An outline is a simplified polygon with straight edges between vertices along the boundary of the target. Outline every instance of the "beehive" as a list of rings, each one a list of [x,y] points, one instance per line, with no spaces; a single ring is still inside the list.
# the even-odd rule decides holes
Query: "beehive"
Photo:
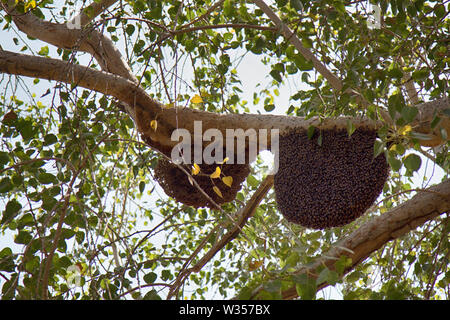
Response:
[[[351,222],[363,214],[374,202],[381,192],[389,174],[389,167],[383,154],[373,158],[373,147],[376,137],[376,131],[361,128],[356,130],[350,137],[345,129],[324,130],[320,133],[316,131],[315,135],[310,140],[305,131],[293,132],[280,137],[279,152],[279,169],[274,178],[274,186],[278,208],[285,218],[289,221],[309,228],[320,229],[342,226]],[[317,139],[321,133],[322,139],[320,146]]]

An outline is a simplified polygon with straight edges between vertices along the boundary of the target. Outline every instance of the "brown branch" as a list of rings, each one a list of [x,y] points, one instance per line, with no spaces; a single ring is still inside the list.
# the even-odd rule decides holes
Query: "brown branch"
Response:
[[[227,232],[196,264],[192,269],[192,272],[199,272],[204,266],[207,263],[224,247],[230,242],[238,236],[247,222],[249,218],[251,218],[259,205],[273,185],[274,177],[273,175],[268,175],[260,185],[251,198],[247,203],[240,211],[237,215],[236,224],[234,224],[232,229]]]
[[[245,23],[232,23],[228,24],[225,24],[209,25],[193,27],[179,29],[171,31],[170,30],[170,34],[174,35],[183,33],[187,33],[202,30],[214,29],[233,28],[241,28],[254,29],[264,31],[270,31],[274,32],[278,31],[278,29],[273,27],[254,25]]]
[[[41,287],[42,289],[42,299],[47,300],[48,298],[48,281],[49,277],[50,269],[53,263],[53,257],[56,250],[58,246],[59,241],[62,231],[62,225],[63,225],[67,210],[69,204],[70,196],[72,192],[73,185],[75,182],[77,177],[81,170],[81,167],[76,174],[74,174],[68,186],[68,189],[66,193],[63,206],[60,210],[60,216],[58,222],[53,240],[52,246],[46,258],[44,268],[42,283]]]
[[[137,82],[136,78],[118,50],[112,41],[97,30],[92,28],[86,29],[77,29],[69,28],[67,23],[61,24],[40,20],[30,12],[25,14],[19,14],[14,7],[15,1],[11,0],[7,3],[2,3],[3,10],[11,16],[19,30],[32,37],[53,45],[60,48],[71,50],[77,50],[91,54],[97,61],[103,70],[122,76],[132,81]],[[102,5],[100,2],[92,4],[96,9],[98,13]],[[105,0],[105,4],[109,4],[111,1]],[[86,22],[87,17],[82,21]]]
[[[0,174],[4,172],[5,171],[22,166],[37,162],[38,161],[55,160],[53,161],[61,162],[67,165],[72,172],[74,172],[76,171],[72,163],[66,159],[54,157],[44,157],[42,158],[37,158],[17,163],[9,167],[0,170]]]
[[[278,129],[280,136],[295,129],[307,130],[311,126],[321,129],[346,129],[349,120],[357,127],[376,129],[384,124],[380,121],[375,121],[360,117],[343,117],[322,119],[318,117],[308,118],[261,114],[221,114],[179,107],[167,109],[149,96],[141,87],[137,87],[135,83],[120,76],[79,65],[72,65],[68,62],[49,58],[31,56],[0,50],[0,72],[11,74],[58,81],[76,85],[108,95],[112,96],[132,107],[139,130],[147,138],[146,142],[156,149],[167,155],[178,142],[171,140],[172,132],[177,128],[184,128],[193,134],[194,130],[194,121],[201,121],[203,129],[215,128],[222,132],[223,136],[227,139],[226,130],[232,128],[251,129],[257,131],[263,129],[267,130],[267,148],[270,148],[271,134],[271,129]],[[415,106],[419,109],[419,114],[411,124],[416,132],[431,133],[430,123],[435,115],[450,107],[450,98],[445,98]],[[442,120],[436,130],[444,126],[450,133],[450,121],[448,117],[442,116]],[[158,122],[158,130],[152,129],[149,122],[156,118]],[[424,139],[423,145],[430,142]]]

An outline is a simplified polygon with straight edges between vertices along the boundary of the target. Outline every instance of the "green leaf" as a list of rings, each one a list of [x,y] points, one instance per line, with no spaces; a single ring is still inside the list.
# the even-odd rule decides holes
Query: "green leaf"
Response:
[[[377,139],[376,138],[374,145],[374,158],[378,157],[384,150],[385,144],[381,140]]]
[[[297,11],[302,11],[303,9],[303,5],[301,1],[299,0],[290,0],[290,6]]]
[[[314,278],[310,277],[309,277],[305,274],[300,274],[302,275],[297,275],[293,277],[293,279],[296,284],[296,290],[299,297],[303,300],[311,300],[315,299],[317,290],[316,280]]]
[[[225,0],[224,4],[223,5],[223,12],[225,16],[230,17],[233,15],[233,0]]]
[[[334,271],[327,268],[324,268],[320,273],[316,280],[316,285],[319,285],[323,283],[327,283],[331,285],[335,285],[339,280],[339,275]]]
[[[22,208],[22,206],[17,200],[13,199],[14,200],[9,201],[6,206],[2,216],[2,220],[0,221],[0,225],[11,222],[19,213]]]
[[[293,56],[293,60],[298,69],[302,71],[307,71],[312,70],[314,66],[312,62],[306,59],[299,53],[294,58]]]
[[[322,132],[321,131],[317,140],[317,144],[320,146],[322,146],[323,138]]]
[[[2,169],[5,165],[9,163],[9,154],[6,152],[2,152],[4,151],[0,152],[0,169]]]
[[[352,262],[352,259],[345,255],[342,255],[339,259],[339,260],[335,262],[335,269],[337,273],[342,275],[345,270],[346,269],[351,266]]]
[[[406,158],[405,157],[403,161],[406,168],[411,171],[415,171],[419,169],[421,165],[421,159],[418,155],[414,154],[410,154]]]
[[[412,79],[417,81],[422,80],[424,80],[429,77],[430,71],[428,68],[421,68],[421,69],[414,71],[411,76],[412,76]]]
[[[39,55],[44,56],[48,56],[49,52],[49,50],[48,46],[43,46],[38,53]]]
[[[139,184],[139,189],[140,193],[143,193],[144,189],[145,191],[145,187],[146,183],[143,181],[142,180]]]
[[[152,272],[149,273],[143,276],[143,278],[146,283],[149,284],[154,283],[154,282],[157,278],[157,274]]]
[[[250,174],[247,178],[247,184],[252,187],[255,188],[259,186],[259,182],[254,176]]]
[[[400,112],[399,113],[402,111],[405,104],[404,98],[403,97],[401,93],[397,93],[392,95],[388,98],[388,111],[390,116],[394,119],[395,117],[396,112]]]
[[[356,129],[356,128],[351,120],[347,120],[347,131],[349,136],[351,136],[354,132]]]
[[[32,240],[32,236],[29,232],[21,230],[16,237],[15,236],[14,242],[18,244],[27,244]]]
[[[388,69],[388,74],[390,77],[399,79],[402,78],[403,74],[402,70],[401,69],[397,67],[392,67],[394,68]]]
[[[161,298],[156,291],[156,290],[152,289],[154,290],[152,290],[145,294],[144,298],[142,299],[147,300],[161,300]]]
[[[44,138],[44,146],[48,146],[53,144],[57,142],[58,141],[57,137],[53,134],[47,134]]]
[[[0,251],[0,271],[13,272],[14,272],[15,268],[14,257],[11,248],[7,247]]]
[[[308,127],[307,131],[307,135],[308,139],[312,139],[313,136],[315,131],[315,127],[311,125],[311,126]]]
[[[399,160],[393,155],[389,151],[387,159],[389,164],[394,171],[399,171],[401,168],[402,164],[403,163]]]
[[[128,24],[125,30],[128,35],[130,36],[134,33],[135,29],[134,25],[130,24]]]
[[[30,120],[26,120],[22,118],[17,121],[16,127],[19,131],[23,139],[26,141],[30,139],[34,136],[36,132],[36,128],[33,126],[33,122]]]

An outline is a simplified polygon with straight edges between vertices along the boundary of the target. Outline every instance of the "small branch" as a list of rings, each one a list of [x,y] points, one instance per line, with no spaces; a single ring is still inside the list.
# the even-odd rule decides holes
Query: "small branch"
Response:
[[[62,232],[62,225],[63,225],[69,203],[70,197],[72,193],[72,189],[78,175],[81,170],[81,168],[77,173],[73,175],[72,179],[69,184],[68,189],[66,193],[63,207],[60,210],[60,215],[56,229],[55,236],[54,234],[53,244],[50,250],[48,255],[46,257],[43,275],[42,286],[42,299],[47,300],[48,298],[48,282],[50,269],[53,263],[53,257],[58,245],[59,240]]]
[[[241,28],[254,29],[264,31],[270,31],[274,32],[278,31],[278,29],[273,27],[262,26],[249,24],[245,23],[229,23],[231,24],[227,24],[209,25],[201,26],[185,28],[180,29],[171,31],[169,32],[173,35],[192,32],[200,30],[216,29],[229,28]]]
[[[25,161],[21,162],[6,168],[0,170],[0,174],[4,172],[5,171],[15,168],[33,163],[39,161],[44,161],[53,160],[59,162],[61,162],[65,164],[69,167],[72,172],[74,172],[76,171],[72,163],[66,159],[61,158],[49,157],[44,157],[42,158],[38,158]]]
[[[207,263],[224,247],[230,242],[238,236],[247,222],[253,215],[256,209],[264,198],[269,190],[272,188],[274,180],[274,175],[268,175],[260,185],[245,206],[241,209],[237,215],[237,221],[233,228],[226,233],[196,264],[192,269],[192,272],[199,272],[204,266]]]
[[[118,298],[124,297],[124,296],[129,294],[137,290],[139,290],[143,288],[150,287],[161,286],[170,287],[170,285],[166,283],[153,283],[149,284],[141,285],[140,286],[133,288],[125,292],[118,296]]]

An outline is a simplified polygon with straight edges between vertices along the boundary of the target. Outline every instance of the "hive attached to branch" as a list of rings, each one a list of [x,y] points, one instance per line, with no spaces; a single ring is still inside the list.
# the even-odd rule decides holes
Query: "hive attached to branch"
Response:
[[[250,168],[248,164],[225,164],[220,165],[214,164],[204,164],[198,165],[201,172],[193,177],[203,191],[218,205],[229,202],[234,200],[238,191],[241,189],[241,185],[250,172]],[[194,184],[190,182],[187,175],[176,165],[165,159],[160,159],[155,170],[155,178],[161,186],[167,195],[182,203],[196,208],[201,207],[208,207],[214,209],[218,209],[214,205]],[[221,167],[221,176],[232,177],[231,187],[225,184],[220,178],[213,179],[209,176],[216,171],[217,166]],[[191,173],[191,165],[182,165],[186,172]],[[214,187],[218,188],[220,194],[213,189]]]
[[[279,152],[279,169],[274,178],[274,185],[277,204],[280,211],[288,221],[310,228],[321,229],[345,225],[362,215],[374,202],[381,192],[389,174],[389,167],[383,154],[373,158],[373,147],[376,137],[376,131],[367,129],[359,128],[350,137],[345,129],[321,130],[322,136],[320,146],[318,142],[318,131],[310,140],[305,131],[295,132],[280,137]]]

